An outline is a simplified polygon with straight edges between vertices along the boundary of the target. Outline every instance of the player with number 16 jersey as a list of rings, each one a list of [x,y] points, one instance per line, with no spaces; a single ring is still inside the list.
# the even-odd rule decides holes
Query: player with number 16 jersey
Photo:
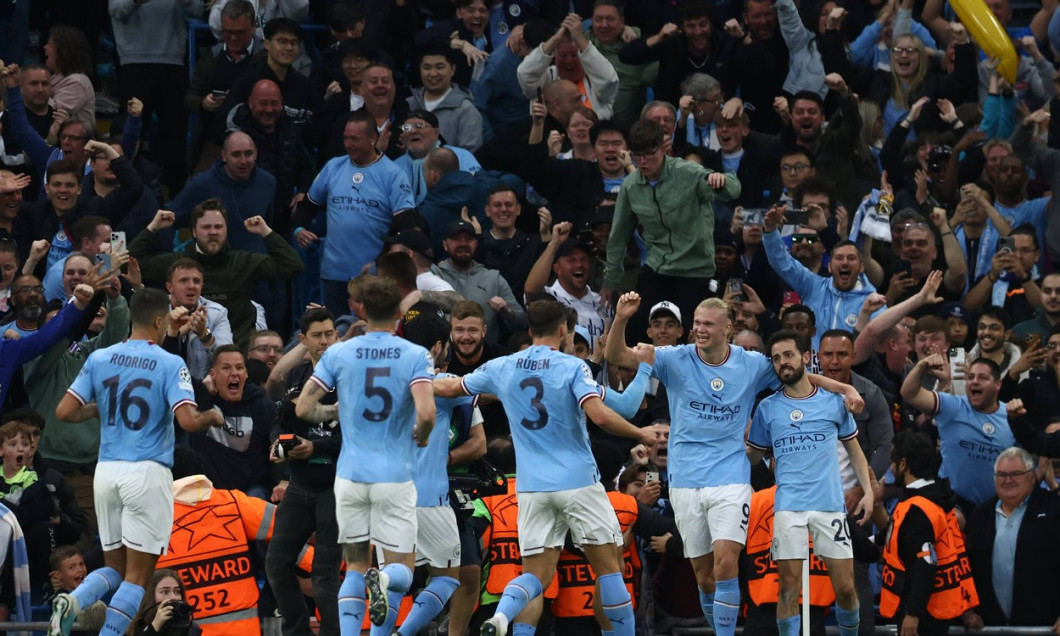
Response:
[[[184,404],[196,405],[189,371],[181,358],[148,341],[129,340],[92,353],[68,390],[81,404],[96,401],[101,423],[99,461],[153,461],[172,468],[175,437],[172,412]]]

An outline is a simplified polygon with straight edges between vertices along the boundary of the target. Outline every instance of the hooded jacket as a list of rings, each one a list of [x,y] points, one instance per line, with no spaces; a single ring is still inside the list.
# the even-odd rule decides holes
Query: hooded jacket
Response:
[[[489,299],[500,296],[512,311],[512,316],[504,320],[506,328],[518,329],[526,326],[526,311],[515,297],[508,283],[497,270],[489,269],[477,262],[473,261],[470,269],[466,271],[460,270],[453,266],[450,259],[446,259],[437,265],[437,273],[466,299],[476,301],[484,308],[487,328],[486,337],[490,342],[497,342],[500,334],[497,323],[499,316],[489,305]]]
[[[206,473],[217,486],[246,492],[256,486],[272,489],[271,474],[269,461],[270,431],[276,419],[276,405],[258,385],[247,382],[244,387],[241,399],[232,403],[217,396],[207,396],[203,390],[196,390],[196,400],[201,408],[212,401],[212,406],[220,409],[224,417],[224,426],[214,427],[202,434],[190,435],[190,447],[200,453]]]
[[[452,83],[450,92],[431,111],[439,120],[439,131],[446,144],[459,146],[471,151],[477,150],[483,144],[483,129],[482,116],[476,108],[470,91],[459,84]],[[421,109],[428,110],[425,104],[424,89],[420,87],[412,90],[412,94],[406,99],[411,110]]]

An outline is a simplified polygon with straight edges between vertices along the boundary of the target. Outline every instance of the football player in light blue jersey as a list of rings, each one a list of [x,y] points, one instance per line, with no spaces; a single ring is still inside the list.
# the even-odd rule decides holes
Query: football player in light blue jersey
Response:
[[[908,404],[933,418],[938,430],[942,460],[939,475],[950,479],[951,486],[965,506],[981,504],[995,496],[993,465],[1001,451],[1017,444],[1009,425],[1006,404],[998,401],[1001,384],[1001,370],[995,362],[986,358],[979,358],[969,364],[966,374],[966,395],[959,397],[940,392],[929,391],[921,386],[924,374],[928,372],[939,377],[942,384],[948,385],[950,380],[949,360],[937,352],[919,361],[908,374],[901,388],[901,394]]]
[[[481,636],[505,636],[509,623],[551,582],[568,529],[597,572],[606,625],[603,633],[630,636],[635,632],[631,599],[623,582],[617,548],[622,540],[615,515],[603,488],[589,444],[585,415],[610,434],[636,439],[650,447],[656,439],[655,427],[638,429],[604,404],[601,391],[584,362],[559,350],[569,344],[567,307],[555,301],[532,302],[527,311],[533,345],[522,352],[492,360],[465,377],[435,379],[435,393],[444,397],[488,393],[498,396],[512,425],[512,436],[516,451],[519,501],[519,539],[524,573],[508,584],[494,615],[482,626]],[[536,626],[520,622],[513,626],[514,636],[533,634]],[[650,361],[653,349],[645,346],[636,352],[636,358]]]
[[[435,420],[435,405],[431,382],[435,364],[428,351],[393,334],[400,316],[401,295],[394,281],[369,275],[363,283],[361,297],[368,323],[366,334],[327,348],[294,406],[297,417],[313,422],[329,421],[339,417],[343,451],[337,462],[335,488],[339,541],[343,543],[347,569],[338,597],[340,632],[345,636],[359,634],[367,596],[369,617],[374,625],[383,626],[389,615],[388,591],[403,595],[411,585],[417,530],[415,509],[417,493],[412,480],[416,446],[426,446]],[[386,566],[381,570],[371,568],[370,542],[383,549]],[[337,392],[338,404],[325,406],[318,403],[333,387]]]
[[[781,330],[771,337],[768,346],[775,374],[783,384],[782,390],[764,399],[755,412],[747,442],[747,454],[752,463],[758,463],[769,450],[773,453],[777,486],[772,548],[779,575],[779,597],[777,605],[777,622],[780,636],[797,636],[800,632],[799,598],[801,591],[803,562],[809,555],[808,536],[812,535],[815,553],[825,561],[836,597],[838,623],[841,636],[857,636],[860,623],[860,607],[854,581],[852,542],[848,527],[836,448],[838,441],[842,441],[864,494],[854,511],[855,518],[860,513],[860,523],[868,523],[873,509],[873,493],[869,467],[857,438],[857,428],[840,395],[817,388],[808,379],[806,368],[812,358],[809,339],[791,330]]]
[[[740,604],[738,559],[746,538],[751,495],[750,468],[745,452],[744,434],[757,393],[780,385],[766,356],[731,345],[734,318],[732,306],[720,299],[710,297],[695,309],[692,332],[694,344],[656,348],[654,374],[667,388],[671,420],[668,463],[670,494],[677,524],[696,575],[703,614],[720,636],[733,635]],[[633,291],[620,297],[604,357],[612,364],[633,365],[635,352],[625,344],[626,325],[639,306],[641,297]],[[807,377],[814,385],[843,394],[847,408],[858,412],[865,404],[854,388],[815,374]]]
[[[173,418],[184,431],[199,432],[224,423],[220,411],[197,412],[189,371],[181,359],[157,347],[171,319],[184,324],[191,318],[184,307],[170,311],[169,297],[159,290],[145,289],[135,293],[130,303],[132,330],[129,340],[92,353],[55,410],[59,421],[79,422],[98,416],[101,426],[100,453],[94,479],[95,505],[106,566],[92,572],[73,592],[55,597],[48,633],[52,636],[68,636],[77,612],[113,591],[102,634],[123,634],[137,611],[158,559],[168,546],[173,513],[172,474],[174,439]]]
[[[457,409],[474,409],[476,397],[463,396],[452,398],[436,397],[436,421],[426,447],[417,449],[415,483],[417,496],[416,507],[417,524],[416,565],[426,565],[431,578],[427,585],[416,597],[414,606],[396,633],[392,631],[402,596],[391,592],[389,599],[392,610],[386,623],[382,627],[371,626],[372,636],[389,636],[393,633],[414,636],[430,621],[438,615],[460,584],[461,543],[454,510],[449,504],[449,478],[448,474],[451,414]],[[446,364],[450,339],[450,323],[434,313],[421,313],[404,324],[403,334],[406,339],[429,350],[436,366],[440,371]]]

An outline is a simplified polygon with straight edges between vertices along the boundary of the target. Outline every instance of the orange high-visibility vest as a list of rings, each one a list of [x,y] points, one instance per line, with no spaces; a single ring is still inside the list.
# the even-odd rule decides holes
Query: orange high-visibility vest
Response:
[[[186,601],[195,608],[194,619],[206,636],[259,636],[261,632],[257,607],[259,594],[248,546],[249,541],[271,539],[276,506],[263,500],[250,497],[239,491],[213,488],[209,499],[193,505],[175,501],[172,532],[167,553],[158,560],[156,568],[173,568],[181,578],[187,593]],[[310,572],[314,550],[304,550],[299,566]]]
[[[749,595],[755,605],[777,604],[779,596],[779,576],[776,564],[771,555],[771,546],[773,537],[774,509],[776,486],[753,493],[751,500],[746,551],[752,565],[747,576]],[[835,594],[824,561],[813,553],[811,538],[810,543],[810,605],[821,607],[830,607],[835,601]]]
[[[922,496],[915,496],[898,503],[892,515],[892,521],[883,555],[884,560],[880,608],[881,615],[888,618],[894,617],[898,610],[905,581],[906,569],[898,554],[898,538],[901,525],[912,506],[916,506],[926,515],[933,528],[935,539],[933,545],[937,567],[933,588],[927,607],[929,614],[938,620],[948,620],[960,616],[967,610],[978,605],[979,601],[972,577],[970,563],[966,552],[964,539],[953,510],[946,512],[936,503]],[[918,558],[931,556],[926,549]]]
[[[505,587],[508,583],[523,572],[518,539],[518,506],[515,478],[507,478],[507,494],[483,497],[481,501],[485,506],[490,516],[490,523],[485,530],[482,537],[484,552],[484,567],[488,565],[487,577],[483,584],[484,597],[481,602],[489,602],[485,597],[485,593],[496,597],[502,595]],[[544,598],[551,599],[555,598],[557,591],[556,576],[543,593]]]
[[[582,554],[572,553],[565,549],[561,554],[557,567],[558,593],[551,607],[553,614],[558,617],[571,617],[592,616],[595,591],[595,575],[586,557]],[[611,504],[615,510],[623,535],[635,524],[638,517],[637,500],[632,496],[618,492],[612,491],[607,493]],[[635,607],[636,601],[635,584],[639,579],[641,564],[639,553],[632,541],[627,541],[623,554],[623,578]]]

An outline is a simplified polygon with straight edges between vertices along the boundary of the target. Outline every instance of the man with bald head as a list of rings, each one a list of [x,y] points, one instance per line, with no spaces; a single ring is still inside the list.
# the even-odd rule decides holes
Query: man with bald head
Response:
[[[186,224],[195,205],[205,200],[215,198],[223,203],[230,217],[228,241],[232,248],[261,253],[267,253],[262,238],[247,231],[242,224],[246,219],[259,214],[272,228],[274,215],[274,201],[277,190],[276,177],[257,166],[258,151],[254,140],[247,133],[236,130],[228,133],[222,146],[221,156],[208,170],[191,178],[168,208],[175,213],[178,228]]]
[[[283,212],[302,199],[310,186],[314,176],[311,157],[304,144],[298,129],[284,110],[283,96],[278,85],[270,79],[263,79],[255,83],[247,102],[238,105],[229,113],[227,127],[228,131],[239,130],[253,138],[257,151],[256,165],[276,178],[276,194],[273,208],[281,212],[274,216],[275,230],[286,236],[290,226],[290,215]]]

